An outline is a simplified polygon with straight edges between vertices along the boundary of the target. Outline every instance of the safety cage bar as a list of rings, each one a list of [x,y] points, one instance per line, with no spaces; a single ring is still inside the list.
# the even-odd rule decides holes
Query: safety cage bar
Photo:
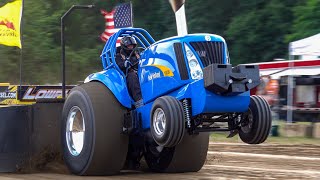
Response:
[[[149,33],[145,30],[141,28],[122,28],[117,32],[112,35],[107,42],[100,56],[102,61],[103,69],[107,69],[111,67],[115,64],[116,44],[118,37],[122,37],[127,36],[129,35],[134,37],[137,41],[138,45],[145,49],[155,42],[155,41]]]

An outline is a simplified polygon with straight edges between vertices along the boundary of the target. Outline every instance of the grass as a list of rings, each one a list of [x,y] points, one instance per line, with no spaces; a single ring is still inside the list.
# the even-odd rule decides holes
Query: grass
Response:
[[[311,138],[312,131],[310,129],[306,132],[309,132],[309,137],[300,137],[302,136],[294,137],[287,137],[284,135],[288,134],[292,135],[291,136],[299,134],[293,132],[300,132],[300,136],[302,131],[298,128],[307,127],[305,126],[311,127],[312,123],[308,122],[302,122],[292,123],[293,127],[289,128],[292,131],[287,131],[285,127],[287,123],[283,121],[275,120],[273,120],[272,124],[278,126],[278,136],[269,136],[265,142],[263,143],[276,144],[305,144],[320,145],[320,138]],[[242,141],[238,135],[235,136],[231,138],[225,138],[228,136],[228,132],[213,132],[210,137],[210,141],[213,142],[223,142],[238,143],[242,143]]]
[[[277,137],[269,136],[265,143],[274,144],[305,144],[320,145],[320,139],[303,137],[287,137],[279,136]],[[226,138],[228,135],[228,133],[224,133],[218,132],[220,133],[212,133],[210,137],[210,141],[213,142],[221,142],[238,143],[242,143],[242,142],[238,135],[235,136],[231,138]]]

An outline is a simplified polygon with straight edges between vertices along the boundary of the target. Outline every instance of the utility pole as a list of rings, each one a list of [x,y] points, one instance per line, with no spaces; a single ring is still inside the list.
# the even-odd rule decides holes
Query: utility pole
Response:
[[[292,73],[288,75],[287,84],[287,123],[292,123],[293,115],[292,109],[293,105],[293,91],[294,83],[293,76],[294,60],[293,61],[294,56],[290,54],[289,55],[289,62],[288,66],[289,66],[291,72]],[[290,53],[290,48],[289,51]]]
[[[65,26],[64,21],[67,16],[75,9],[90,9],[94,8],[94,5],[72,5],[69,10],[61,17],[61,44],[62,52],[61,56],[62,60],[62,99],[65,100],[66,95],[65,78],[66,75],[65,70],[65,35],[64,37]]]

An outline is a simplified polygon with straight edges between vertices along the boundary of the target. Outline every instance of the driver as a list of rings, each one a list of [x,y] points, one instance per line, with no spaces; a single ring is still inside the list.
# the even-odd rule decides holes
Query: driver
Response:
[[[137,43],[134,37],[128,36],[126,36],[121,39],[120,43],[121,47],[120,51],[116,54],[116,62],[119,67],[126,75],[126,80],[128,89],[130,96],[134,99],[136,108],[141,106],[143,102],[142,99],[141,90],[136,68],[137,68],[139,59],[140,57],[137,51],[134,50],[137,44]]]

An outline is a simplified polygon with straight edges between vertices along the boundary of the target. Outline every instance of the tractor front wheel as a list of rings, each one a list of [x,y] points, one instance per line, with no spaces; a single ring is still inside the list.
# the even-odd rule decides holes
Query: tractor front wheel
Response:
[[[250,96],[250,103],[248,111],[245,113],[241,123],[241,126],[239,131],[239,135],[242,141],[249,144],[259,144],[264,142],[267,138],[269,134],[271,128],[272,120],[270,107],[267,101],[263,98],[259,96]]]
[[[151,114],[151,133],[154,140],[158,145],[165,147],[173,147],[177,145],[181,141],[184,134],[185,126],[184,113],[182,105],[176,98],[169,96],[162,96],[164,97],[157,98],[154,103],[152,107]]]

